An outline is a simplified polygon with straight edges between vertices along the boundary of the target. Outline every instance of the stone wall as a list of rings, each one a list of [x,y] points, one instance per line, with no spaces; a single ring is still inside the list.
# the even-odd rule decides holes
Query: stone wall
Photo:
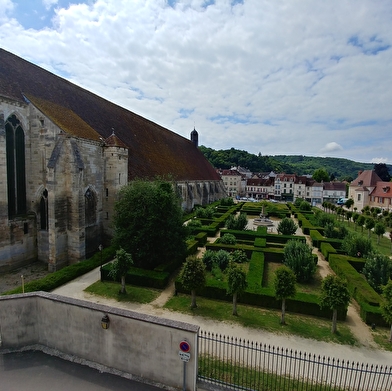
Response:
[[[51,352],[67,357],[80,359],[92,366],[98,365],[109,372],[117,370],[143,381],[173,388],[182,389],[184,364],[179,357],[179,345],[182,340],[187,340],[191,347],[191,357],[186,369],[186,390],[196,390],[197,366],[197,338],[199,326],[173,321],[74,299],[66,298],[48,293],[39,292],[30,294],[0,297],[0,313],[8,315],[0,317],[0,353],[28,348],[49,348]],[[106,313],[110,320],[109,329],[101,328],[101,319]]]

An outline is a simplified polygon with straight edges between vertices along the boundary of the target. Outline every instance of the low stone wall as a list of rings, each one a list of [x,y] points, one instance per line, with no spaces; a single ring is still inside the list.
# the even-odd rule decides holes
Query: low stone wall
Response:
[[[109,371],[120,372],[142,381],[171,388],[183,389],[184,375],[184,365],[179,356],[179,343],[185,339],[191,346],[190,361],[186,363],[186,390],[196,390],[197,366],[197,344],[198,326],[142,314],[43,292],[0,297],[0,353],[30,348],[43,347],[63,357],[71,357],[101,366]],[[102,329],[101,320],[104,315],[108,315],[110,321],[108,329]]]

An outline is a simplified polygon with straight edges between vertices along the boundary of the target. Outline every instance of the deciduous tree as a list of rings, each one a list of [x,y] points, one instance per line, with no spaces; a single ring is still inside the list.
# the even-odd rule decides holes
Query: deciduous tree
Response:
[[[289,240],[284,248],[284,259],[283,263],[287,266],[292,269],[296,277],[297,281],[302,282],[306,282],[312,279],[317,267],[314,258],[312,254],[312,248],[305,243],[301,241],[297,240]]]
[[[197,307],[196,300],[196,290],[201,288],[205,285],[206,279],[205,265],[204,265],[203,261],[195,256],[188,257],[181,270],[179,277],[182,284],[184,288],[191,291],[191,307],[192,309]]]
[[[342,250],[346,252],[348,255],[356,257],[363,257],[372,251],[372,245],[371,240],[359,234],[353,232],[345,236],[342,243]]]
[[[285,323],[286,301],[287,298],[295,296],[296,292],[296,277],[293,271],[289,267],[283,266],[277,269],[275,273],[274,285],[275,291],[275,296],[278,300],[282,300],[281,324],[284,325]]]
[[[332,325],[331,332],[336,334],[337,328],[337,313],[339,309],[345,309],[348,307],[350,300],[350,294],[347,287],[347,283],[339,277],[334,275],[329,275],[325,277],[322,283],[322,289],[320,299],[320,306],[323,308],[328,308],[332,310]]]
[[[293,235],[297,232],[296,231],[298,228],[297,224],[290,218],[284,217],[279,223],[277,227],[277,232],[283,235]]]
[[[231,262],[229,267],[227,271],[228,284],[227,293],[233,295],[233,307],[232,314],[238,317],[237,306],[237,299],[240,294],[244,292],[247,286],[246,273],[235,264],[236,263]]]
[[[381,304],[381,307],[382,315],[387,323],[391,325],[389,338],[389,342],[392,342],[392,280],[389,280],[387,284],[387,285],[384,286],[382,295],[384,300]]]
[[[116,251],[116,259],[112,262],[110,271],[109,272],[109,276],[116,280],[119,279],[121,280],[121,285],[120,294],[126,294],[125,279],[127,274],[129,270],[133,264],[132,255],[128,253],[123,249],[121,248]]]
[[[369,217],[367,217],[365,222],[365,226],[368,231],[368,237],[370,240],[371,231],[374,227],[375,226],[375,222],[373,218]]]
[[[173,183],[162,180],[149,181],[143,180],[135,180],[122,188],[115,206],[114,227],[114,234],[113,243],[117,248],[121,247],[132,255],[135,266],[147,269],[152,269],[161,264],[176,261],[181,262],[185,259],[186,251],[186,241],[187,230],[183,223],[183,215],[179,195],[175,192]]]
[[[392,262],[389,257],[380,253],[376,252],[371,252],[366,255],[366,261],[364,266],[362,270],[363,275],[365,276],[368,282],[378,293],[382,293],[382,286],[386,284],[389,280],[392,273]]]
[[[319,168],[315,170],[312,176],[313,179],[317,182],[328,182],[330,181],[330,177],[326,169],[324,168]]]
[[[380,222],[379,222],[375,224],[374,228],[374,232],[377,236],[377,244],[381,243],[380,242],[380,239],[382,235],[386,232],[386,229],[384,224]]]

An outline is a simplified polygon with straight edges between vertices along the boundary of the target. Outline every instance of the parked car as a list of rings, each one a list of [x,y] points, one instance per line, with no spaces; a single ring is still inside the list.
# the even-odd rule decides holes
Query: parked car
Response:
[[[340,198],[339,200],[338,198],[337,205],[344,205],[348,199],[349,198]]]

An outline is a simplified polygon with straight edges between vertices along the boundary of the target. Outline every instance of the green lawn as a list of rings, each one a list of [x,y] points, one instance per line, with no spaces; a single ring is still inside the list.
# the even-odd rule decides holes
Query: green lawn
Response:
[[[296,285],[297,289],[297,292],[316,294],[321,294],[321,286],[322,278],[317,270],[311,282],[305,283],[298,283],[298,281]],[[263,287],[274,288],[274,283],[275,273],[276,269],[282,266],[282,263],[269,262],[265,262],[263,283]]]
[[[107,298],[111,298],[120,302],[133,302],[145,304],[145,303],[149,303],[156,299],[160,295],[161,291],[142,287],[138,287],[129,285],[126,285],[126,294],[120,294],[119,291],[121,287],[119,283],[104,281],[105,282],[98,281],[91,285],[84,290],[89,293],[90,293]]]

